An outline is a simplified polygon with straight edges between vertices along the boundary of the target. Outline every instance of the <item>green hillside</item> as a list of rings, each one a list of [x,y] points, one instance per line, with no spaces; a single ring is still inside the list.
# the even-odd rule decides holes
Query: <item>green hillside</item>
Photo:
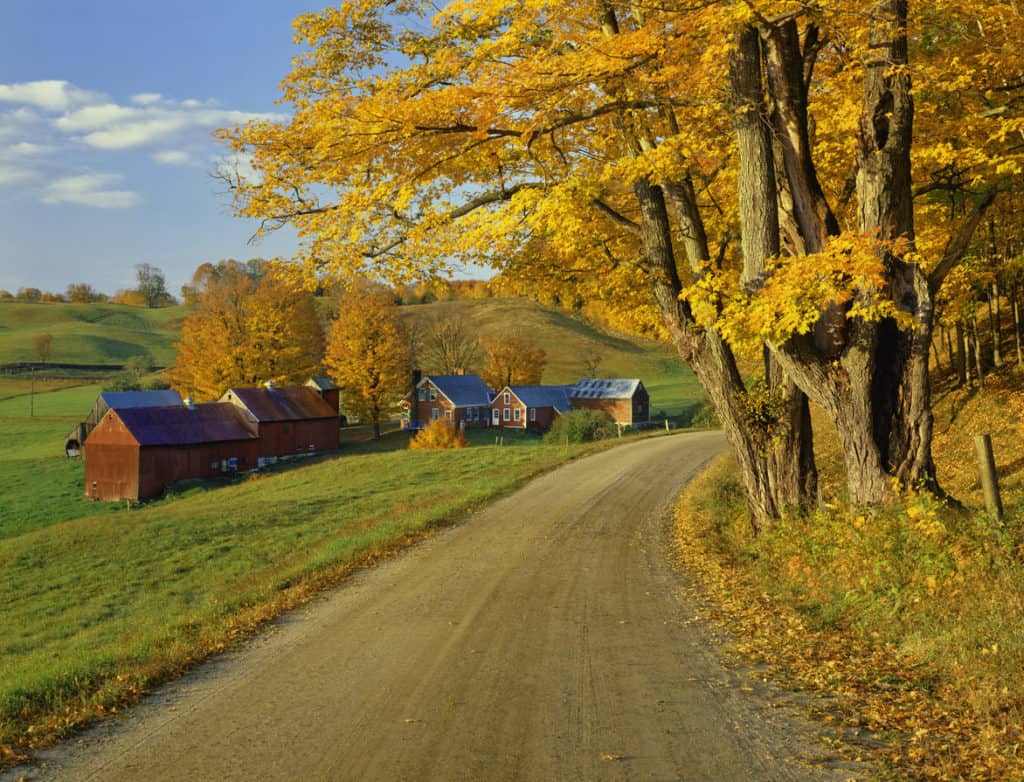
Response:
[[[551,384],[573,382],[585,376],[584,359],[591,350],[602,356],[598,374],[604,377],[640,377],[651,395],[651,412],[664,411],[671,415],[678,415],[704,397],[694,375],[680,360],[674,348],[666,344],[644,339],[612,335],[601,331],[561,310],[545,307],[527,299],[482,299],[452,301],[402,307],[402,316],[428,324],[436,318],[462,317],[475,326],[481,336],[497,336],[518,328],[548,354],[542,382]]]
[[[99,364],[119,365],[135,356],[145,356],[153,365],[166,366],[174,361],[173,343],[177,340],[183,318],[192,310],[185,306],[150,309],[114,304],[79,304],[1,303],[0,308],[0,364],[37,360],[32,341],[37,334],[48,333],[54,337],[50,361],[56,363]]]

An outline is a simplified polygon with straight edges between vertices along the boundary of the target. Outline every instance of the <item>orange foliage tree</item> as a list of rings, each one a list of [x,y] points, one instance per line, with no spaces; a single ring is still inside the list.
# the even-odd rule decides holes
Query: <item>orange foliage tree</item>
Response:
[[[1013,1],[907,3],[902,0],[803,2],[795,0],[641,4],[596,0],[568,4],[549,0],[462,0],[438,12],[428,4],[357,1],[297,19],[296,40],[308,46],[283,84],[295,115],[289,123],[255,122],[224,134],[238,151],[252,154],[260,179],[234,182],[238,214],[263,219],[263,231],[292,224],[304,243],[303,265],[310,278],[367,271],[399,277],[428,276],[462,260],[487,263],[518,280],[540,280],[607,307],[651,307],[712,401],[734,448],[755,526],[770,523],[787,507],[813,501],[815,480],[807,397],[818,403],[840,433],[850,496],[855,502],[879,502],[895,484],[935,486],[927,364],[936,291],[968,250],[976,226],[1000,189],[1021,172],[1024,72],[1017,38],[1022,11]],[[748,386],[737,357],[745,352],[765,359],[764,376]],[[962,206],[951,221],[932,198],[953,188]]]
[[[481,378],[496,391],[507,385],[535,385],[540,383],[543,369],[546,364],[546,353],[543,349],[532,347],[527,337],[519,330],[498,336],[481,338],[480,343],[485,355]]]
[[[323,339],[313,296],[278,274],[271,273],[257,281],[238,269],[228,269],[219,279],[210,283],[199,297],[196,311],[184,321],[174,366],[167,372],[171,386],[199,400],[217,399],[231,386],[254,386],[270,381],[280,384],[301,382],[315,372],[323,358]]]
[[[373,425],[373,439],[380,439],[380,424],[396,413],[402,396],[411,389],[413,358],[408,335],[400,321],[393,294],[379,287],[361,283],[342,295],[339,307],[339,317],[328,329],[325,364],[341,391],[342,405],[346,413]]]

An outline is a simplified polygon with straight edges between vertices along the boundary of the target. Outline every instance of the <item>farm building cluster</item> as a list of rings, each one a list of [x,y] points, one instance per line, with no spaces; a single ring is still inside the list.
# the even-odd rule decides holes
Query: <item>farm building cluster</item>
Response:
[[[497,391],[493,390],[476,374],[457,375],[426,375],[416,382],[414,392],[407,397],[403,406],[403,426],[413,429],[421,428],[433,420],[443,418],[458,427],[489,427],[542,431],[550,428],[557,416],[576,409],[589,409],[607,412],[619,426],[635,426],[649,421],[650,411],[649,395],[640,379],[609,379],[587,378],[570,385],[526,385],[506,386]]]
[[[316,454],[338,448],[339,391],[328,379],[314,378],[302,386],[229,389],[217,402],[195,404],[172,391],[151,391],[102,393],[88,418],[76,427],[65,444],[69,456],[80,448],[85,460],[85,495],[101,500],[142,500],[159,496],[169,483],[191,478],[211,478],[257,468],[284,458]]]
[[[106,392],[100,395],[89,415],[68,436],[64,444],[69,457],[81,453],[85,462],[85,494],[95,499],[140,501],[160,496],[170,483],[188,479],[208,479],[256,469],[284,458],[317,454],[336,449],[339,444],[339,390],[328,378],[313,378],[302,386],[246,388],[230,388],[215,402],[196,404],[173,391]],[[540,431],[548,429],[558,416],[575,409],[605,410],[620,426],[634,426],[649,421],[649,396],[640,379],[583,379],[572,385],[543,385],[507,386],[495,392],[476,374],[417,376],[413,391],[403,400],[403,428],[417,430],[433,420],[443,419],[458,427],[491,427]]]

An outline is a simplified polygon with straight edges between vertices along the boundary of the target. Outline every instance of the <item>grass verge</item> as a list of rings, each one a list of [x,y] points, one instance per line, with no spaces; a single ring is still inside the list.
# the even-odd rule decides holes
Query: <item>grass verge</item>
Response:
[[[847,756],[869,755],[882,762],[894,778],[999,780],[1024,779],[1024,754],[1021,750],[1024,695],[1024,524],[1019,512],[997,525],[979,511],[956,511],[922,495],[907,495],[869,513],[847,509],[834,500],[812,515],[788,518],[756,539],[751,535],[732,457],[725,457],[687,488],[677,509],[677,537],[680,556],[707,593],[715,596],[717,618],[732,631],[738,655],[770,666],[786,682],[826,694],[832,709],[818,716],[836,726],[836,747]],[[835,442],[819,458],[827,485],[838,485]],[[970,447],[970,439],[940,454],[943,461],[959,462]]]
[[[553,447],[534,442],[513,447],[478,446],[454,451],[398,451],[347,455],[237,484],[103,517],[79,518],[0,540],[0,596],[7,631],[0,635],[0,757],[9,764],[95,717],[117,709],[152,686],[245,636],[278,613],[299,603],[357,568],[409,545],[434,528],[564,462],[608,445]]]

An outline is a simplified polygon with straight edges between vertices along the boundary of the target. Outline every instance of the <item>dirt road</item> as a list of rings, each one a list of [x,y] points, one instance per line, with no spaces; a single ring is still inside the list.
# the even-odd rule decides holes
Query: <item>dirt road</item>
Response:
[[[549,474],[396,559],[361,574],[323,599],[284,618],[248,648],[207,665],[116,721],[44,756],[45,767],[14,770],[7,778],[90,780],[716,780],[848,779],[850,771],[813,769],[807,764],[823,755],[808,726],[786,709],[770,708],[774,695],[742,674],[726,672],[680,591],[680,578],[668,563],[668,509],[677,491],[725,442],[717,432],[649,439],[605,452]]]

